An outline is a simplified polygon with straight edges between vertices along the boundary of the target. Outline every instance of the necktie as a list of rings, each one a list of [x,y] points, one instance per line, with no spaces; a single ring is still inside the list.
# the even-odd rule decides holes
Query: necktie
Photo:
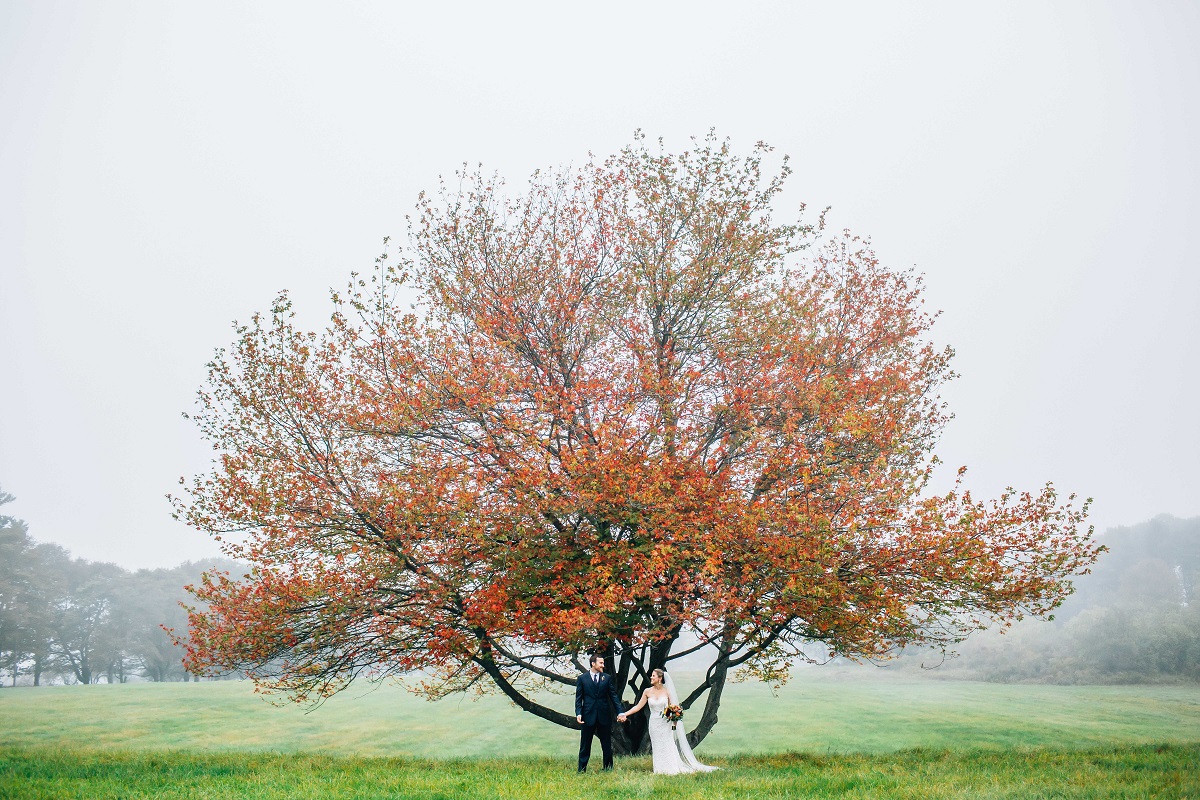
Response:
[[[593,674],[593,678],[594,682],[598,683],[598,674],[594,673]]]

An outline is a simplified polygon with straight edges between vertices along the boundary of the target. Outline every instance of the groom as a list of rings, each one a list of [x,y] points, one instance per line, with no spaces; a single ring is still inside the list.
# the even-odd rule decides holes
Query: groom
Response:
[[[611,677],[604,672],[604,656],[592,654],[589,671],[581,674],[577,679],[575,704],[577,721],[582,725],[582,730],[578,761],[578,772],[585,773],[590,755],[593,735],[600,737],[603,759],[603,769],[608,772],[613,766],[611,735],[612,717],[615,712],[619,721],[625,721],[620,699],[617,694]]]

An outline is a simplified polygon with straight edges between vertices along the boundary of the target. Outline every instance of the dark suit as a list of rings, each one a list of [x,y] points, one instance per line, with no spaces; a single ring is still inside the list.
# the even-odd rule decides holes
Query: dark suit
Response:
[[[597,678],[591,670],[578,676],[576,688],[576,716],[583,719],[578,767],[579,771],[585,771],[590,755],[593,735],[600,737],[604,769],[611,769],[613,764],[611,740],[611,729],[613,718],[623,710],[611,676],[601,672]]]

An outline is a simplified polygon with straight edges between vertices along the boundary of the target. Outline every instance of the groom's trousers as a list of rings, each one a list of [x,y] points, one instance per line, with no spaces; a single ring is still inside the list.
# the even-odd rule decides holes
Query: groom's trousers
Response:
[[[579,751],[578,771],[585,772],[590,756],[593,735],[598,736],[601,744],[603,769],[608,770],[613,768],[613,757],[611,740],[612,730],[611,725],[594,725],[585,723],[581,730],[581,741]]]

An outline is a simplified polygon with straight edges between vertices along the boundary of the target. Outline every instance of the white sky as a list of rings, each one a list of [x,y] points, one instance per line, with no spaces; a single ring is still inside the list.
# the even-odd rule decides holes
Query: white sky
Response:
[[[886,261],[925,273],[930,306],[943,310],[936,337],[956,347],[959,378],[945,394],[956,414],[939,451],[951,468],[966,463],[976,493],[1055,485],[1093,497],[1096,527],[1139,522],[1157,514],[1200,515],[1199,379],[1200,5],[1194,2],[857,3],[268,3],[65,2],[0,0],[0,486],[18,498],[3,511],[27,519],[36,538],[131,567],[166,566],[217,552],[208,538],[171,520],[164,494],[206,465],[209,452],[185,419],[213,349],[232,342],[232,328],[287,287],[313,325],[325,319],[327,290],[372,263],[384,235],[401,236],[417,194],[466,160],[496,169],[517,189],[531,171],[616,151],[640,128],[677,150],[713,126],[743,153],[761,138],[794,158],[789,204],[832,205],[831,224],[870,235]]]

